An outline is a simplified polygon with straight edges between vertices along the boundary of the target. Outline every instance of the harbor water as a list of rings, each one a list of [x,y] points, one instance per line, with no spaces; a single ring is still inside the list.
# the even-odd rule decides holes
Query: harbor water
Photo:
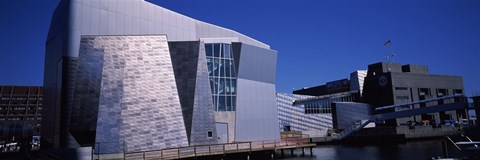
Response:
[[[442,139],[429,139],[427,140],[419,140],[411,141],[401,144],[391,144],[393,143],[386,144],[364,145],[345,145],[341,144],[333,145],[320,145],[314,148],[312,157],[309,154],[309,150],[305,149],[305,156],[301,156],[301,150],[295,150],[293,158],[290,154],[290,152],[286,152],[284,158],[278,158],[284,160],[427,160],[433,157],[443,157],[442,144]]]

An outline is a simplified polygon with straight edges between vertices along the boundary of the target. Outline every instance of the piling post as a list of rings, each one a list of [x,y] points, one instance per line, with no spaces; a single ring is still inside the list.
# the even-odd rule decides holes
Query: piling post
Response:
[[[446,141],[444,140],[443,139],[442,144],[443,153],[444,155],[443,154],[444,158],[448,158],[449,154],[448,155],[448,150],[447,146],[448,148]]]

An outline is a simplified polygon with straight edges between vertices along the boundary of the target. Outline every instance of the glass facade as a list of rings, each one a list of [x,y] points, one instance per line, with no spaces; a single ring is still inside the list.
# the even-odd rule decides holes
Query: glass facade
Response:
[[[209,75],[209,79],[212,95],[213,102],[215,111],[236,111],[236,71],[233,58],[232,49],[230,44],[218,43],[211,43],[209,44],[205,44],[205,48]]]
[[[302,104],[300,105],[304,105],[305,110],[304,113],[307,114],[331,114],[332,112],[332,106],[331,104],[335,102],[352,102],[356,101],[356,95],[350,94],[352,95],[348,94],[341,97],[331,97],[323,99],[318,99],[314,101],[310,101]]]

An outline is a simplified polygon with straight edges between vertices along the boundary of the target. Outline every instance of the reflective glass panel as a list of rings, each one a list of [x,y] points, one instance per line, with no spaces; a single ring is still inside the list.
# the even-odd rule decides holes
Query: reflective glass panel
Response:
[[[220,70],[220,66],[219,66],[220,64],[219,63],[220,59],[215,59],[217,58],[213,59],[213,76],[219,76]]]
[[[207,58],[207,64],[209,76],[213,76],[213,67],[214,63],[213,65],[213,59],[211,58]]]
[[[219,90],[218,94],[225,94],[225,79],[221,78],[219,80],[219,87],[218,92]]]
[[[225,77],[225,65],[226,67],[225,63],[225,59],[220,59],[220,77]]]

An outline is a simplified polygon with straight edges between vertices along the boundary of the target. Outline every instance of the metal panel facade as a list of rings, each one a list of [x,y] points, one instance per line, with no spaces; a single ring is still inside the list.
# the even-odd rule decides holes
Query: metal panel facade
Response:
[[[125,150],[122,145],[108,145],[100,148],[100,153],[122,150],[127,151],[139,151],[175,147],[188,145],[175,79],[166,36],[83,36],[80,51],[78,77],[87,77],[93,80],[83,82],[79,78],[76,87],[89,88],[98,88],[100,92],[87,92],[89,98],[98,99],[98,116],[96,128],[96,142],[113,142],[124,141]],[[82,97],[81,100],[87,100],[87,97]]]
[[[235,54],[239,54],[239,60],[237,92],[236,128],[235,133],[235,141],[250,140],[260,140],[279,139],[278,117],[276,103],[275,74],[277,53],[274,51],[243,44],[242,45],[240,53],[233,53]]]
[[[194,41],[192,42],[170,42],[169,44],[175,75],[176,82],[178,87],[184,120],[190,145],[207,144],[217,143],[215,127],[215,121],[213,113],[213,105],[210,88],[208,80],[208,73],[204,45],[199,41]],[[208,132],[212,132],[212,137],[208,137]]]
[[[312,98],[313,96],[300,95],[285,93],[277,93],[277,102],[279,121],[279,127],[281,131],[285,131],[285,126],[289,126],[291,131],[298,131],[321,130],[325,130],[332,127],[332,114],[328,113],[329,114],[305,114],[305,104],[299,104],[295,105],[293,104],[295,100],[305,99],[308,98]]]
[[[77,57],[81,35],[128,35],[151,34],[167,34],[170,41],[195,41],[200,38],[209,37],[238,37],[241,42],[265,48],[269,48],[269,46],[251,38],[234,31],[225,28],[202,22],[142,0],[123,0],[117,1],[95,0],[72,0],[68,2],[69,24],[72,28],[69,31],[69,50],[63,55]]]

